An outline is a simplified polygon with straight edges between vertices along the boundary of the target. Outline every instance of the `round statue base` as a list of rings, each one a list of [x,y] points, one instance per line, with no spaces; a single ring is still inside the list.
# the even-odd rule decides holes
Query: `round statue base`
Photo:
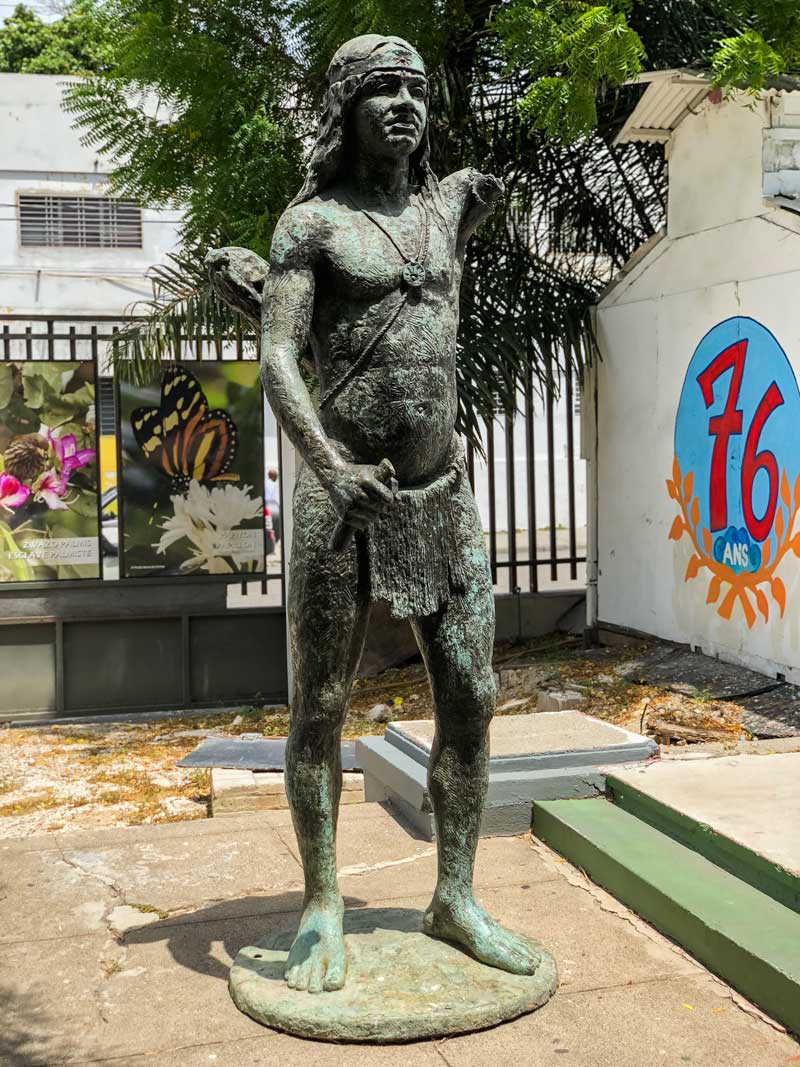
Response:
[[[295,929],[273,932],[256,945],[243,948],[238,954],[230,971],[229,988],[236,1007],[260,1023],[297,1036],[327,1041],[389,1043],[440,1037],[479,1030],[539,1009],[553,994],[558,982],[555,960],[537,945],[541,961],[534,976],[513,975],[480,963],[454,945],[428,937],[421,930],[422,912],[408,909],[360,909],[345,913],[345,941],[348,957],[347,981],[342,991],[314,993],[289,989],[284,980],[284,968]]]

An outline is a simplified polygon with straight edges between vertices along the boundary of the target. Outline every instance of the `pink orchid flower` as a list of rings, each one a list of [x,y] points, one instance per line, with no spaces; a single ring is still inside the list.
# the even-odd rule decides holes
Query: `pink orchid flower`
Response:
[[[67,492],[67,478],[63,473],[59,474],[52,468],[39,477],[34,485],[35,499],[46,503],[51,510],[67,510],[67,506],[61,499]]]
[[[19,507],[25,503],[30,493],[30,489],[19,482],[17,478],[5,473],[0,473],[0,506],[10,510]]]
[[[68,434],[58,438],[48,429],[48,438],[56,456],[61,473],[67,478],[74,471],[92,462],[96,454],[94,449],[77,449],[77,442],[74,434]]]

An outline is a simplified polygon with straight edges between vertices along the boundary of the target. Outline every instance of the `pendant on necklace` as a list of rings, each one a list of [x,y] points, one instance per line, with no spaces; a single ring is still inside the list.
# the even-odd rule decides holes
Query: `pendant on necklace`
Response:
[[[426,281],[427,273],[424,265],[416,260],[410,260],[404,266],[402,272],[403,281],[411,288],[418,289],[422,287]]]

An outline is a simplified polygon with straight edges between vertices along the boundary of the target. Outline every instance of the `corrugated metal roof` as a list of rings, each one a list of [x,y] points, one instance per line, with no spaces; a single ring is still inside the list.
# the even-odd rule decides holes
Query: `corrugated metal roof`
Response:
[[[644,74],[635,81],[649,83],[647,88],[615,139],[615,143],[625,143],[633,141],[646,141],[665,142],[684,117],[697,107],[711,91],[712,87],[709,76],[681,70],[668,70]]]

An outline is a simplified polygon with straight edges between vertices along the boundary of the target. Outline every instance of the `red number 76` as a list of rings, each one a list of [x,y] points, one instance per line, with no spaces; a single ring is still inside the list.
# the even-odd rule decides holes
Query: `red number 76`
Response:
[[[733,369],[723,414],[709,418],[708,433],[715,438],[712,454],[710,482],[710,523],[712,532],[728,526],[727,481],[728,438],[742,433],[743,411],[737,407],[745,366],[748,341],[742,340],[731,345],[718,354],[697,378],[707,409],[714,403],[714,383],[724,372]],[[776,458],[770,450],[756,451],[761,433],[771,413],[785,402],[777,384],[773,381],[762,398],[754,415],[747,435],[741,473],[742,504],[746,526],[755,541],[764,541],[771,530],[777,505],[779,476]],[[765,470],[769,480],[769,500],[764,514],[760,519],[755,516],[752,500],[754,479],[759,469]]]

